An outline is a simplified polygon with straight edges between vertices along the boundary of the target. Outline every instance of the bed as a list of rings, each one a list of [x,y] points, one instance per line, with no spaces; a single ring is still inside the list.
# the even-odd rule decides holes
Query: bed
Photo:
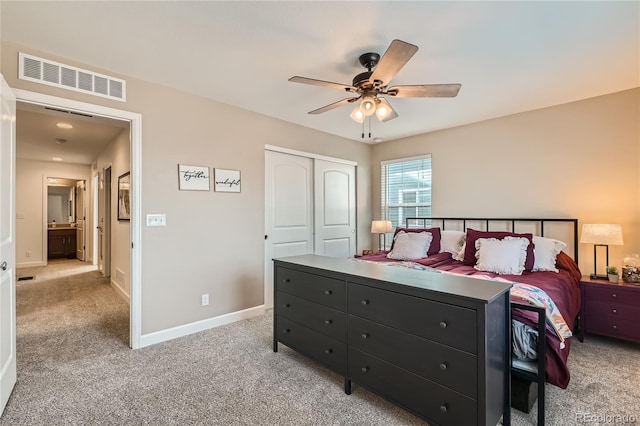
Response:
[[[544,424],[544,383],[548,382],[563,389],[567,387],[570,377],[567,361],[571,344],[571,337],[580,308],[580,285],[581,273],[577,265],[577,219],[431,218],[407,218],[405,227],[396,229],[391,249],[355,258],[356,261],[384,263],[395,266],[457,274],[483,279],[501,280],[513,283],[511,294],[512,316],[512,377],[537,384],[538,408],[538,424]],[[430,234],[426,257],[416,257],[411,251],[425,242]],[[517,393],[512,398],[528,398],[528,394],[520,397]]]

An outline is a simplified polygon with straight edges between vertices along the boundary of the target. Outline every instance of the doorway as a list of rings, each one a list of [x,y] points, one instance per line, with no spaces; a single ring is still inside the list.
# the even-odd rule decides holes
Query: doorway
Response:
[[[87,209],[85,202],[86,180],[66,177],[45,177],[45,184],[47,189],[46,196],[43,200],[44,210],[47,212],[43,226],[43,233],[47,235],[47,244],[43,244],[43,249],[47,249],[43,258],[47,260],[58,258],[74,258],[82,261],[86,260],[86,249],[85,245],[86,237],[85,231],[86,213]]]
[[[141,183],[141,147],[142,143],[141,126],[142,118],[140,114],[92,104],[65,99],[28,91],[17,89],[15,91],[17,101],[57,109],[61,109],[75,113],[126,121],[129,122],[131,193],[131,214],[129,234],[131,245],[127,248],[130,260],[130,284],[129,307],[130,334],[129,343],[132,348],[141,348],[141,257],[140,248],[141,230],[140,195],[138,189]]]

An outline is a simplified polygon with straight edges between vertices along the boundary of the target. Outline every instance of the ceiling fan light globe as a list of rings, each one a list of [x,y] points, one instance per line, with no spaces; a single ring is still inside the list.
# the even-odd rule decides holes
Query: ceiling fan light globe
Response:
[[[375,99],[369,96],[364,98],[360,106],[360,111],[366,116],[370,116],[374,114],[376,110],[376,106]]]
[[[363,123],[365,119],[365,116],[360,109],[360,106],[356,106],[354,110],[352,112],[350,116],[353,120],[359,123]]]
[[[389,111],[387,107],[383,105],[380,105],[376,110],[376,114],[378,118],[383,118],[388,115]]]

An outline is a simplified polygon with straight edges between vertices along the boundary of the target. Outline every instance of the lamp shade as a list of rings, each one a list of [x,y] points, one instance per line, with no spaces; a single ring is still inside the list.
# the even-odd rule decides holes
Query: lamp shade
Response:
[[[392,221],[375,220],[373,221],[372,222],[371,229],[371,233],[376,233],[380,234],[384,233],[388,233],[392,231]]]
[[[623,239],[621,225],[617,224],[583,224],[580,242],[583,243],[605,245],[623,245]]]

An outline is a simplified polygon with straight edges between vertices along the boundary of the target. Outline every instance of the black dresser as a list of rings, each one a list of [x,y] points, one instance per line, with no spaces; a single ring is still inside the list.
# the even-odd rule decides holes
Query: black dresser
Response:
[[[510,329],[509,284],[450,275],[314,255],[305,255],[274,260],[274,351],[278,351],[278,343],[284,344],[345,376],[345,393],[351,393],[352,382],[364,386],[434,424],[445,425],[496,425],[504,412],[503,424],[510,425]]]

